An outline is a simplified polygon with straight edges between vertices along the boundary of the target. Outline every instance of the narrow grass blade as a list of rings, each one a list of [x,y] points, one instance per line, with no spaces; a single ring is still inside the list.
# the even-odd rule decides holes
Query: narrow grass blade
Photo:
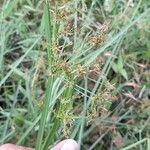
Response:
[[[86,110],[87,106],[86,107],[87,103],[87,85],[88,87],[87,83],[88,85],[87,81],[87,77],[85,77],[85,91],[84,102],[82,116],[81,115],[82,119],[81,117],[81,123],[79,135],[78,146],[79,150],[81,149],[81,146],[83,137],[85,122],[86,112],[87,108]]]
[[[45,125],[49,109],[50,100],[51,102],[52,100],[52,94],[53,80],[54,80],[53,76],[52,76],[48,78],[48,87],[47,87],[45,99],[41,117],[39,130],[37,139],[36,144],[37,142],[36,146],[36,150],[42,150],[42,146],[44,133]],[[49,2],[48,0],[45,0],[44,5],[44,19],[43,17],[44,21],[44,28],[46,40],[48,45],[47,50],[48,68],[51,73],[52,65],[52,27],[50,11]]]
[[[5,84],[5,82],[13,72],[14,70],[15,69],[16,69],[23,60],[34,47],[39,41],[40,39],[39,37],[33,44],[25,53],[24,55],[19,58],[21,59],[19,59],[11,66],[12,68],[5,76],[0,82],[0,88],[4,82]]]
[[[49,4],[48,0],[45,0],[44,7],[44,19],[45,25],[44,23],[45,35],[48,46],[47,49],[47,57],[48,61],[49,69],[51,69],[52,61],[52,29],[51,16]]]
[[[109,128],[105,133],[100,136],[92,145],[89,149],[90,150],[94,149],[97,144],[101,141],[110,130]]]
[[[37,139],[36,144],[36,148],[34,149],[38,150],[42,150],[43,134],[44,136],[45,125],[49,109],[49,104],[51,100],[51,98],[52,92],[51,94],[53,83],[53,78],[51,77],[49,77],[48,82],[48,87],[47,87],[45,99],[43,108],[42,113],[41,119],[40,122],[39,130]]]
[[[9,15],[17,5],[19,1],[20,0],[11,0],[7,1],[7,2],[4,7],[3,10],[0,15],[0,22],[4,19],[9,16]]]
[[[19,139],[19,141],[15,144],[21,144],[30,133],[33,129],[35,126],[39,121],[41,117],[41,115],[39,115],[35,120],[34,122],[33,120],[33,123],[26,131]]]
[[[150,150],[150,138],[148,138],[147,143],[147,150]]]
[[[134,148],[140,144],[141,144],[147,141],[147,138],[143,139],[137,142],[126,147],[120,150],[131,150],[129,149]]]
[[[53,141],[54,143],[53,139],[54,140],[56,136],[56,132],[58,129],[60,125],[60,121],[56,118],[56,120],[55,120],[52,128],[51,128],[47,137],[44,144],[43,143],[43,148],[41,149],[46,150],[47,150],[52,143]]]

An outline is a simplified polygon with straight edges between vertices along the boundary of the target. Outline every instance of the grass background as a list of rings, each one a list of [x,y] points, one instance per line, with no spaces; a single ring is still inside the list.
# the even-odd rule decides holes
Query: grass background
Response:
[[[38,150],[46,150],[56,142],[66,138],[73,138],[78,141],[79,149],[102,150],[108,149],[112,150],[123,149],[123,150],[134,149],[141,150],[150,149],[150,142],[149,138],[150,134],[150,69],[149,65],[150,59],[150,25],[149,21],[150,17],[150,4],[149,0],[79,0],[61,0],[57,1],[27,0],[1,0],[0,7],[1,10],[0,15],[0,144],[8,142],[34,147]]]

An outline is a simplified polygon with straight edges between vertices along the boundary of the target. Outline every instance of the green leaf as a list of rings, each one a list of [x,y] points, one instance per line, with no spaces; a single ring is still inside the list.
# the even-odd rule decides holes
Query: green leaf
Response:
[[[150,59],[150,47],[146,52],[145,56],[146,54],[146,58]]]
[[[119,73],[127,80],[128,80],[128,76],[126,70],[122,68],[122,69],[119,70]]]
[[[123,59],[121,55],[119,55],[118,62],[117,63],[118,69],[123,69],[124,63]]]
[[[115,62],[112,64],[112,68],[117,74],[118,72],[118,68],[116,63]]]

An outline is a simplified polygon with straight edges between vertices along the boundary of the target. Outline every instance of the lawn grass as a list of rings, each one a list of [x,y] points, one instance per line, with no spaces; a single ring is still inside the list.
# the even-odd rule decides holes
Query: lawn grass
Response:
[[[44,0],[4,0],[0,7],[1,10],[0,15],[0,144],[10,142],[33,147],[37,150],[46,150],[59,141],[66,138],[74,138],[78,143],[79,149],[84,150],[106,150],[104,149],[119,150],[138,149],[142,150],[149,149],[150,123],[149,108],[150,110],[150,70],[149,66],[150,56],[150,38],[149,34],[150,30],[149,16],[150,10],[150,5],[148,0],[126,1],[120,0],[116,1],[110,0],[69,0],[52,1]]]

